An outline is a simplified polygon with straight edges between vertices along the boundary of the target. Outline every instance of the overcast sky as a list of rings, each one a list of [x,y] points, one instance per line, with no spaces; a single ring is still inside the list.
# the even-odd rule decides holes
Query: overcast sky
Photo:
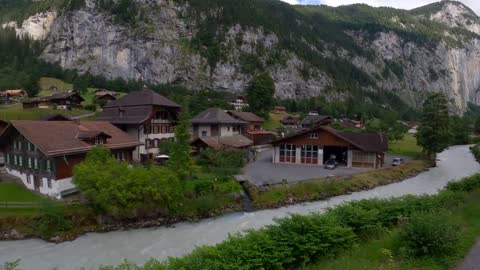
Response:
[[[386,6],[404,9],[410,9],[425,5],[434,2],[439,2],[435,0],[281,0],[292,4],[323,4],[331,6],[335,6],[351,4],[358,3],[364,3],[373,6]],[[475,11],[478,14],[480,14],[480,0],[458,0],[465,4]]]

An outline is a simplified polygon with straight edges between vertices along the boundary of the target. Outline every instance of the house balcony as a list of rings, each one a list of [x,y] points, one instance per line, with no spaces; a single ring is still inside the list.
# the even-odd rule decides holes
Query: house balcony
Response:
[[[175,124],[176,122],[176,121],[168,119],[152,119],[151,122],[151,124]]]

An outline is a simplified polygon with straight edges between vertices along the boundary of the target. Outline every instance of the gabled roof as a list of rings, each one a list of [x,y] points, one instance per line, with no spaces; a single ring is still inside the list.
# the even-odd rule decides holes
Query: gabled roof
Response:
[[[288,116],[284,118],[279,122],[285,125],[297,125],[301,123],[301,119],[297,117]]]
[[[244,121],[254,123],[263,123],[264,121],[264,119],[258,116],[253,113],[249,112],[244,112],[232,110],[231,110],[227,112],[235,118]]]
[[[218,108],[210,108],[200,113],[191,120],[192,125],[193,124],[247,124],[247,122],[235,119],[223,110]]]
[[[111,102],[105,106],[105,108],[122,107],[132,106],[151,105],[179,108],[181,107],[180,105],[157,93],[149,89],[145,89],[143,90],[130,92],[129,94],[123,97]]]
[[[273,144],[278,144],[291,139],[302,136],[315,131],[321,130],[329,133],[344,141],[348,142],[352,145],[361,150],[371,152],[386,152],[388,149],[388,141],[385,135],[381,133],[364,133],[356,134],[358,133],[339,132],[331,127],[325,126],[320,126],[313,129],[292,135],[273,142]]]
[[[28,94],[25,90],[21,89],[18,89],[14,90],[5,90],[3,93],[10,96],[16,96],[20,95],[24,94],[22,95],[28,96]]]
[[[305,125],[308,126],[315,125],[321,122],[332,119],[333,118],[329,116],[319,115],[308,115],[302,120],[301,124],[305,126]]]
[[[39,97],[31,99],[27,101],[24,101],[25,104],[30,103],[40,102],[51,101],[67,99],[73,96],[78,96],[80,101],[84,101],[84,100],[78,92],[65,92],[63,93],[57,93],[49,96],[43,97]]]
[[[232,136],[228,136],[220,137],[216,136],[206,137],[200,137],[196,139],[192,142],[192,144],[197,142],[200,141],[202,142],[211,148],[218,150],[224,148],[242,148],[247,147],[253,145],[253,141],[246,137],[242,135],[234,135]]]
[[[41,117],[40,120],[49,121],[67,121],[71,120],[71,118],[62,114],[46,114]]]
[[[83,134],[108,134],[107,142],[104,146],[111,149],[120,149],[134,147],[142,144],[133,137],[107,122],[101,121],[84,121],[80,122],[74,121],[44,121],[22,120],[10,121],[10,124],[4,132],[0,136],[0,140],[6,140],[6,136],[13,130],[17,130],[21,134],[29,141],[37,147],[41,152],[50,157],[83,153],[90,151],[95,146],[86,142],[79,138]]]

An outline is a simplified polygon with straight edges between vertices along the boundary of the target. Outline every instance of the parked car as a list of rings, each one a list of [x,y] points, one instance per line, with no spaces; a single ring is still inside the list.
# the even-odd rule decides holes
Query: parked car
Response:
[[[329,160],[324,164],[324,168],[329,170],[333,170],[336,169],[337,165],[337,162],[334,160]]]
[[[398,166],[404,163],[404,159],[402,158],[394,158],[392,164],[392,166]]]

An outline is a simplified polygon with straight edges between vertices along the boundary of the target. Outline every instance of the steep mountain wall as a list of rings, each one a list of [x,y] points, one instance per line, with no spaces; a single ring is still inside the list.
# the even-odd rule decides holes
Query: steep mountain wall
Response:
[[[181,84],[194,89],[209,88],[238,92],[244,89],[254,74],[262,70],[268,70],[275,81],[278,98],[299,98],[322,95],[328,98],[342,98],[349,95],[349,91],[358,89],[367,93],[392,93],[413,107],[418,107],[428,91],[442,91],[450,97],[458,111],[464,111],[468,102],[480,104],[480,20],[471,10],[459,3],[446,1],[409,12],[405,11],[355,6],[329,10],[344,15],[352,9],[370,16],[367,23],[361,24],[351,22],[330,20],[324,8],[295,11],[293,7],[281,4],[281,8],[298,15],[297,19],[287,22],[296,26],[297,32],[287,33],[280,27],[242,23],[223,22],[221,13],[229,8],[221,6],[208,11],[198,10],[187,1],[159,0],[135,0],[141,11],[141,19],[134,25],[116,20],[115,15],[101,9],[96,1],[86,0],[86,5],[80,9],[62,12],[53,11],[37,14],[19,25],[15,22],[8,22],[2,26],[18,27],[17,34],[30,34],[33,38],[43,40],[46,46],[41,58],[57,63],[64,67],[110,78],[140,79],[156,83]],[[218,30],[213,31],[217,44],[192,46],[211,24],[211,18],[219,18]],[[418,29],[427,28],[433,23],[436,38],[424,37]],[[322,27],[342,27],[334,37],[323,31]],[[213,52],[220,55],[212,63],[210,45],[221,48]],[[279,24],[290,18],[275,17]],[[382,16],[372,17],[370,13],[381,12]],[[345,77],[350,81],[344,86]]]

